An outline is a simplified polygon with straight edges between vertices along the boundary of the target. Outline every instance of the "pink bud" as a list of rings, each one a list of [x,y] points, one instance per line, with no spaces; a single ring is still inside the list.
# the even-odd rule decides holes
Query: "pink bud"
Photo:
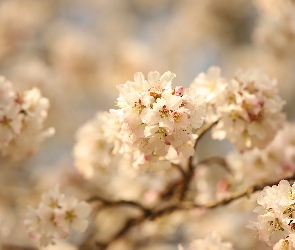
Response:
[[[181,95],[183,91],[183,86],[176,86],[175,89],[175,95],[177,96],[181,96]]]
[[[258,116],[254,114],[249,114],[250,118],[252,121],[257,120]]]

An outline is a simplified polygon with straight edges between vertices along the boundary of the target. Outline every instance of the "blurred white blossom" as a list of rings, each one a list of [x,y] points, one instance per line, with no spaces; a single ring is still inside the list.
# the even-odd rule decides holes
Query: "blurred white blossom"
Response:
[[[217,118],[215,110],[216,108],[216,102],[217,98],[225,89],[227,85],[226,84],[226,79],[222,77],[221,76],[221,69],[218,67],[210,67],[207,72],[208,73],[200,73],[194,80],[190,86],[190,88],[194,89],[198,95],[200,95],[204,96],[204,100],[207,106],[207,113],[206,120],[207,122],[211,122],[215,121],[218,117]]]
[[[275,1],[271,0],[268,1],[264,0],[256,0],[255,2],[261,14],[256,27],[254,34],[254,39],[257,43],[273,53],[278,57],[294,57],[295,48],[295,17],[294,13],[295,9],[295,5],[294,1],[290,0]]]
[[[0,80],[0,147],[3,156],[9,156],[10,158],[17,159],[33,154],[37,149],[39,145],[46,137],[51,136],[54,132],[53,128],[45,130],[43,129],[45,118],[46,120],[49,106],[49,100],[41,95],[40,91],[36,88],[19,93],[13,88],[12,84],[1,77]]]
[[[41,246],[46,246],[50,244],[54,244],[56,240],[66,238],[70,233],[72,227],[82,233],[86,231],[89,223],[87,219],[91,211],[90,205],[84,201],[80,202],[74,197],[63,195],[65,194],[60,193],[58,185],[56,185],[50,189],[49,192],[42,195],[42,200],[37,209],[31,208],[29,212],[26,215],[24,222],[30,237],[35,240],[39,241]]]
[[[98,113],[95,118],[85,124],[78,130],[76,134],[76,138],[77,142],[74,148],[74,156],[76,160],[75,166],[81,174],[87,178],[93,177],[95,169],[100,168],[105,168],[109,166],[112,160],[112,151],[114,147],[113,143],[107,141],[107,138],[104,129],[107,125],[104,122],[111,119],[112,122],[110,122],[111,127],[108,127],[108,131],[112,131],[113,133],[117,133],[120,131],[116,127],[116,120],[113,118],[112,120],[112,115],[106,112]]]
[[[210,250],[233,250],[233,247],[231,243],[229,242],[223,242],[220,236],[215,232],[210,232],[209,234],[208,232],[204,239],[200,239],[192,241],[187,250],[199,250],[203,249]],[[183,250],[185,249],[181,246],[179,246],[178,250]]]
[[[295,233],[294,235],[295,224],[293,219],[295,210],[294,208],[295,202],[295,185],[290,186],[289,182],[285,180],[281,180],[279,184],[271,187],[265,187],[257,199],[257,203],[260,205],[253,211],[258,214],[257,222],[251,222],[248,227],[258,231],[259,237],[260,240],[266,242],[270,246],[275,246],[274,249],[292,249],[288,247],[295,246]]]
[[[285,120],[285,116],[282,112],[284,102],[278,94],[277,84],[276,80],[272,80],[262,71],[258,69],[251,69],[247,71],[238,70],[234,78],[228,84],[227,88],[218,97],[216,107],[216,111],[219,118],[218,124],[212,129],[212,138],[221,140],[226,138],[235,145],[238,150],[242,151],[256,147],[263,148],[273,139],[277,131],[282,127]]]
[[[284,178],[294,173],[295,169],[295,124],[291,123],[286,123],[282,129],[278,131],[275,138],[269,143],[265,149],[260,149],[256,148],[242,153],[237,153],[231,152],[226,156],[226,160],[234,176],[236,183],[243,186],[250,186],[268,180],[276,180]]]

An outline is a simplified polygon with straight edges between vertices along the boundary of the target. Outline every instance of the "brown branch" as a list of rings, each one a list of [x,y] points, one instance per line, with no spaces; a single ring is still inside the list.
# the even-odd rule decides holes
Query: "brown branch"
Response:
[[[150,209],[146,208],[142,205],[141,204],[134,201],[121,200],[115,201],[111,201],[104,198],[100,196],[96,195],[88,199],[87,202],[93,202],[97,201],[102,203],[105,206],[111,207],[120,206],[130,206],[136,208],[140,210],[145,214],[150,214]]]
[[[25,246],[13,245],[12,245],[5,244],[1,246],[1,250],[37,250],[37,248]]]
[[[183,202],[178,205],[171,206],[158,211],[157,211],[156,215],[152,214],[150,217],[151,219],[154,215],[156,217],[171,213],[172,211],[179,210],[187,210],[196,208],[200,208],[211,209],[224,206],[229,204],[238,199],[249,196],[255,192],[260,191],[262,191],[265,187],[269,186],[278,185],[281,180],[282,179],[279,180],[266,182],[262,184],[255,185],[245,190],[235,193],[228,197],[218,201],[207,204],[196,204],[193,202]],[[289,181],[294,181],[295,179],[295,172],[293,175],[286,178],[283,179]]]
[[[164,201],[171,200],[169,199],[175,198],[175,194],[179,192],[182,187],[183,183],[184,183],[183,180],[177,180],[168,185],[166,189],[160,194],[161,200]]]
[[[138,218],[132,218],[127,220],[124,225],[109,241],[105,243],[101,243],[97,242],[96,245],[102,249],[106,249],[111,243],[120,238],[129,232],[134,226],[138,225],[147,220],[154,220],[160,217],[170,214],[175,211],[189,210],[198,208],[203,209],[212,209],[224,206],[229,204],[240,198],[247,197],[253,193],[257,191],[261,191],[267,186],[277,185],[281,181],[279,180],[276,181],[266,182],[262,184],[255,185],[247,189],[240,192],[235,193],[228,197],[218,201],[207,204],[196,204],[193,202],[186,202],[182,201],[178,204],[172,204],[160,209],[155,208],[155,209],[150,210],[150,214],[145,214]],[[295,179],[295,172],[293,175],[284,179],[290,181]]]
[[[186,172],[180,170],[183,176],[183,180],[170,184],[162,196],[163,201],[165,197],[172,198],[178,198],[174,195],[178,192],[180,193],[179,199],[170,200],[170,204],[163,207],[164,204],[161,201],[158,205],[151,209],[146,208],[142,205],[136,202],[123,200],[115,201],[110,201],[99,196],[96,196],[89,199],[88,202],[98,201],[107,206],[131,206],[136,208],[143,212],[139,217],[131,218],[127,219],[123,226],[106,242],[96,242],[96,246],[103,250],[108,248],[112,243],[127,234],[130,230],[148,220],[154,220],[160,217],[165,216],[175,211],[189,210],[198,208],[201,209],[213,209],[227,205],[240,198],[247,197],[256,191],[260,191],[267,186],[278,185],[279,181],[266,182],[261,184],[255,185],[245,190],[231,194],[230,196],[218,201],[206,204],[198,204],[191,202],[184,201],[184,199],[190,183],[192,179],[193,173],[196,167],[201,164],[218,164],[222,166],[227,170],[229,170],[227,165],[224,159],[220,157],[212,157],[201,161],[194,167],[192,163],[193,159],[191,156],[188,162],[188,171]],[[195,149],[196,149],[200,138],[218,122],[205,125],[197,132],[199,136],[195,144]],[[295,174],[285,179],[290,181],[295,179]],[[177,165],[178,170],[181,167]]]
[[[208,123],[203,126],[199,129],[198,130],[196,133],[198,137],[197,138],[195,143],[194,148],[196,151],[199,142],[202,137],[214,126],[219,122],[217,121],[216,121],[212,123]]]

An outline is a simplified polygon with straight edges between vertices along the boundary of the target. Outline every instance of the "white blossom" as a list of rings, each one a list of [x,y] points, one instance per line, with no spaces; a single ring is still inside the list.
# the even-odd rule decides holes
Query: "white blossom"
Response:
[[[85,232],[89,224],[87,218],[91,211],[90,205],[84,201],[80,202],[75,198],[60,193],[58,185],[55,185],[49,192],[42,195],[42,200],[37,209],[31,208],[27,214],[24,223],[27,229],[29,236],[33,239],[39,241],[41,246],[46,246],[50,244],[54,244],[56,240],[66,238],[70,233],[71,227],[81,232]]]
[[[134,77],[134,82],[128,82],[117,87],[120,92],[117,104],[122,112],[115,111],[118,115],[118,120],[123,123],[121,132],[126,139],[129,134],[129,150],[134,151],[140,150],[142,162],[137,161],[139,165],[156,158],[163,160],[169,158],[168,153],[170,148],[173,148],[177,153],[179,157],[186,159],[194,154],[193,146],[195,138],[193,131],[201,126],[205,117],[205,105],[204,100],[191,89],[184,89],[181,85],[173,89],[171,81],[176,75],[168,71],[161,76],[158,72],[150,72],[146,80],[142,73],[136,73]]]
[[[207,72],[208,73],[200,73],[194,80],[190,86],[191,89],[195,90],[198,95],[204,96],[204,101],[206,102],[207,108],[207,112],[206,121],[208,122],[212,122],[216,120],[217,118],[215,110],[216,108],[216,102],[218,95],[219,95],[223,92],[226,87],[226,79],[222,77],[221,76],[221,69],[218,67],[210,67]]]
[[[211,233],[207,233],[204,239],[200,239],[192,241],[187,250],[197,250],[201,249],[212,250],[233,250],[233,247],[231,243],[229,242],[223,242],[220,236],[215,232],[209,232]],[[185,249],[181,246],[179,246],[178,250],[183,250]]]
[[[216,111],[219,118],[219,122],[212,130],[212,138],[221,140],[227,138],[230,142],[234,143],[237,149],[241,151],[255,147],[264,148],[274,137],[276,133],[282,126],[285,120],[282,110],[284,103],[278,94],[277,83],[275,80],[271,80],[265,73],[257,69],[251,69],[244,72],[241,70],[237,71],[235,78],[230,81],[226,89],[218,97],[216,105]]]
[[[249,150],[243,153],[233,152],[226,156],[226,160],[234,176],[236,183],[242,186],[249,186],[254,185],[262,181],[282,179],[294,173],[295,169],[295,124],[291,123],[286,123],[282,129],[278,131],[274,139],[263,149],[256,148],[252,150]]]
[[[290,186],[289,182],[285,180],[281,180],[279,184],[271,187],[265,187],[257,199],[257,203],[260,205],[253,211],[258,214],[257,222],[251,222],[248,227],[257,231],[259,235],[259,240],[266,242],[270,246],[274,246],[274,249],[280,249],[278,246],[282,247],[281,249],[291,249],[291,244],[294,248],[294,236],[295,224],[293,219],[295,215],[295,185]]]
[[[43,97],[38,89],[34,88],[31,90],[26,91],[22,93],[18,93],[13,87],[11,83],[6,81],[2,76],[0,79],[0,149],[3,156],[7,156],[14,159],[18,159],[33,154],[37,149],[39,145],[46,137],[51,136],[55,131],[51,128],[44,131],[44,122],[47,117],[47,113],[49,108],[49,100]]]
[[[116,128],[116,122],[112,115],[106,112],[102,113],[98,113],[95,118],[85,124],[77,131],[76,136],[77,143],[75,145],[74,149],[75,165],[77,169],[84,177],[89,178],[93,177],[95,170],[99,168],[106,168],[110,164],[113,157],[111,153],[114,147],[112,143],[107,141],[104,128],[106,127],[105,121],[110,120],[114,122],[107,125],[111,125],[108,127],[108,131],[113,131],[114,134],[120,132]]]

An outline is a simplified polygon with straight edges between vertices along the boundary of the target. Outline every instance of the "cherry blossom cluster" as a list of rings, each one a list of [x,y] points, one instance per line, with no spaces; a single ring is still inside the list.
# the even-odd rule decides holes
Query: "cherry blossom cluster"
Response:
[[[74,148],[75,165],[77,169],[84,177],[89,178],[93,177],[95,169],[102,168],[107,168],[111,163],[113,157],[112,152],[114,148],[114,144],[115,140],[114,136],[118,134],[120,130],[120,127],[114,127],[119,123],[115,120],[114,116],[107,112],[103,112],[97,114],[95,118],[90,121],[86,123],[78,130],[76,134],[76,138],[77,142]],[[107,141],[108,137],[112,139],[112,141]],[[112,132],[113,134],[107,133]]]
[[[89,223],[86,218],[88,217],[91,211],[90,205],[84,201],[80,202],[74,197],[63,195],[65,194],[60,193],[58,185],[56,185],[50,189],[49,192],[42,195],[42,200],[37,209],[31,208],[27,214],[24,223],[31,238],[39,241],[41,246],[46,246],[50,244],[54,244],[57,239],[63,239],[70,235],[71,227],[81,232],[85,232]]]
[[[150,72],[146,80],[142,73],[135,73],[134,81],[130,81],[117,87],[120,93],[117,103],[118,109],[108,112],[98,113],[95,118],[88,122],[79,129],[76,136],[77,142],[74,148],[75,164],[79,172],[88,179],[100,178],[101,175],[108,176],[108,180],[118,183],[121,189],[121,179],[116,179],[116,171],[123,174],[124,178],[135,177],[139,178],[136,172],[127,173],[131,166],[147,169],[155,168],[164,170],[171,163],[180,163],[194,155],[194,145],[197,137],[195,129],[200,128],[205,120],[208,124],[217,122],[213,128],[212,137],[216,139],[227,139],[235,144],[238,153],[230,154],[226,160],[234,177],[234,184],[243,185],[252,185],[267,179],[283,178],[294,172],[295,127],[291,123],[284,126],[285,117],[282,111],[284,103],[278,94],[277,82],[269,78],[263,71],[256,69],[245,71],[239,70],[233,79],[229,80],[222,78],[220,68],[212,67],[205,73],[199,74],[189,88],[185,89],[181,86],[172,88],[173,73],[167,72],[161,76],[158,72]],[[199,249],[212,246],[218,249],[232,249],[232,244],[222,242],[219,236],[213,233],[202,240],[194,241],[188,249]],[[146,190],[143,183],[140,190]],[[146,179],[144,183],[151,181]]]
[[[201,249],[228,250],[232,250],[234,249],[231,243],[229,242],[223,242],[220,236],[215,232],[209,232],[211,233],[207,233],[204,239],[202,239],[194,240],[189,246],[187,250],[197,250]],[[179,246],[178,250],[183,250],[185,249],[181,246]]]
[[[243,153],[229,153],[226,158],[228,164],[234,175],[236,183],[243,186],[244,185],[250,186],[265,180],[276,180],[279,178],[283,179],[294,173],[295,169],[295,123],[285,123],[284,127],[277,132],[276,136],[271,143],[268,144],[266,148],[262,149],[255,148],[255,149],[247,151]]]
[[[259,237],[260,240],[266,242],[269,246],[273,246],[273,250],[290,249],[295,249],[295,202],[295,183],[291,186],[288,181],[282,180],[279,184],[271,187],[265,187],[257,199],[257,203],[260,205],[253,211],[258,214],[257,221],[255,222],[251,222],[248,227],[258,231]]]
[[[46,119],[49,106],[49,102],[47,98],[42,97],[40,91],[36,88],[19,93],[14,89],[12,84],[1,77],[0,80],[0,149],[3,156],[8,156],[15,159],[24,157],[35,152],[41,141],[45,138],[53,134],[53,128],[45,130],[43,128],[45,118]]]
[[[279,97],[278,92],[277,84],[276,80],[272,80],[262,71],[258,69],[251,69],[246,71],[238,70],[234,78],[230,80],[224,81],[220,76],[220,71],[215,68],[211,68],[208,72],[205,78],[203,74],[194,81],[193,86],[196,91],[205,86],[210,92],[208,96],[208,103],[214,107],[213,113],[218,121],[218,125],[212,129],[212,138],[222,140],[226,138],[235,145],[238,150],[242,151],[256,147],[263,148],[274,138],[276,131],[280,129],[285,121],[285,117],[282,112],[284,101]]]
[[[176,154],[180,157],[186,159],[194,154],[194,142],[196,138],[193,133],[193,129],[197,129],[202,125],[205,118],[205,104],[200,95],[192,89],[184,89],[181,85],[172,89],[172,80],[176,75],[168,71],[161,76],[158,72],[149,72],[147,80],[142,73],[136,73],[134,77],[134,82],[128,81],[127,83],[117,86],[120,95],[117,101],[117,106],[121,109],[113,111],[117,116],[122,125],[122,132],[124,138],[128,138],[130,147],[129,152],[137,151],[139,156],[135,165],[145,164],[147,162],[152,162],[161,159],[168,159]]]
[[[190,88],[195,90],[196,92],[205,97],[204,100],[206,104],[206,112],[207,110],[206,121],[209,122],[213,122],[217,120],[218,118],[216,114],[216,108],[217,97],[222,94],[225,89],[227,85],[226,79],[221,76],[221,69],[218,67],[213,66],[208,69],[207,73],[203,73],[203,72],[198,75],[191,84]]]

